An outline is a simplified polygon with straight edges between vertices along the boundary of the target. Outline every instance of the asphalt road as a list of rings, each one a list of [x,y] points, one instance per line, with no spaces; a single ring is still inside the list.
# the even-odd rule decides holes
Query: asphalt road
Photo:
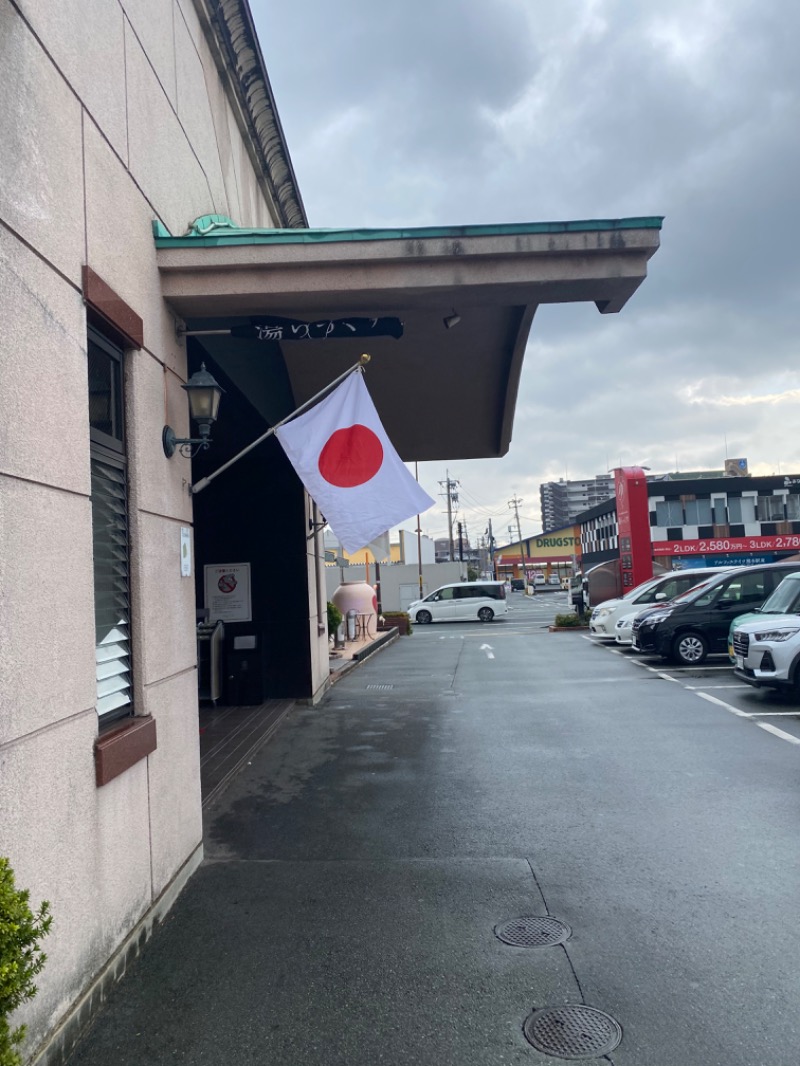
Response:
[[[76,1066],[182,1063],[492,1066],[564,1062],[531,1047],[522,1026],[533,1010],[589,1006],[621,1026],[621,1043],[601,1060],[620,1066],[794,1066],[798,1057],[800,818],[800,730],[790,703],[739,686],[721,659],[695,670],[678,670],[598,645],[580,633],[549,633],[546,627],[565,596],[513,597],[510,616],[490,624],[454,623],[421,627],[344,676],[318,708],[298,708],[207,816],[205,862],[71,1061]],[[527,948],[501,944],[494,927],[517,916],[556,917],[571,930],[564,944]],[[565,1033],[592,1050],[592,1014],[571,1029],[556,1021],[544,1035],[556,1045]]]

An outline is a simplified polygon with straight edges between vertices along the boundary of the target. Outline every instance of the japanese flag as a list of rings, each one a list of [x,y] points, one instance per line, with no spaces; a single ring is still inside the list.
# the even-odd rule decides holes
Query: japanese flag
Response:
[[[313,408],[276,430],[276,435],[309,494],[319,507],[332,530],[348,553],[356,552],[393,526],[429,509],[435,502],[420,487],[405,466],[386,435],[361,374],[355,372]]]

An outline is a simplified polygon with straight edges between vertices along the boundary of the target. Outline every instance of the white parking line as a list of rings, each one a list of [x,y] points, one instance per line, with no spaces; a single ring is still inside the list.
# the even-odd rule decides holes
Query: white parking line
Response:
[[[789,734],[768,723],[760,722],[754,723],[760,728],[788,742],[796,745],[800,745],[800,737],[796,737]]]
[[[740,710],[718,698],[707,694],[703,692],[697,692],[698,696],[703,699],[727,710],[739,717],[745,718],[749,718],[752,716],[748,713]]]
[[[658,669],[638,660],[630,660],[633,664],[638,666],[645,670],[654,674],[664,680],[674,682],[680,684],[680,681],[676,678]]]
[[[751,717],[755,718],[758,717],[773,717],[777,716],[796,717],[800,717],[800,710],[784,712],[751,712]]]
[[[705,691],[701,691],[699,686],[693,686],[685,684],[678,678],[672,676],[632,657],[629,661],[655,674],[665,680],[672,681],[681,685],[685,690],[694,692],[698,697],[724,709],[738,717],[751,720],[757,727],[791,744],[800,745],[800,737],[796,737],[768,723],[755,721],[755,717],[789,715],[795,712],[745,712]],[[704,689],[742,688],[742,685],[713,685],[703,686]],[[709,670],[731,670],[730,666],[700,666],[696,669]],[[618,649],[608,648],[612,653],[623,655]],[[583,637],[593,643],[599,643]]]
[[[714,697],[698,692],[697,695],[724,708],[737,716],[753,720],[755,725],[759,728],[783,740],[795,745],[800,745],[800,737],[796,737],[768,723],[754,721],[754,717],[751,713],[744,712]]]
[[[690,691],[698,691],[704,689],[712,689],[716,690],[721,689],[736,689],[744,692],[743,684],[732,684],[726,685],[722,685],[713,685],[683,686]]]
[[[617,684],[628,682],[632,682],[636,680],[634,677],[622,679],[623,678],[588,678],[582,679],[574,678],[572,679],[562,678],[559,683],[565,685],[574,684],[598,684],[602,683]]]

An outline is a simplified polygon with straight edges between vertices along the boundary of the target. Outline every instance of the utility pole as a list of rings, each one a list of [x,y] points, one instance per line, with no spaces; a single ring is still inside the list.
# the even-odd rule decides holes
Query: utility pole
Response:
[[[446,481],[440,481],[439,484],[445,486],[445,492],[439,495],[446,495],[447,503],[448,527],[449,555],[449,561],[454,561],[453,522],[453,507],[458,507],[458,494],[455,487],[459,485],[459,482],[449,478],[449,470],[446,473]]]
[[[515,512],[518,536],[522,571],[522,577],[524,584],[524,588],[527,593],[528,584],[525,566],[525,559],[524,548],[522,542],[520,522],[518,509],[523,500],[515,496],[509,501],[508,506],[514,508]]]
[[[494,557],[494,539],[492,527],[492,521],[489,517],[488,524],[488,536],[489,558],[493,577],[497,580],[497,572]]]
[[[458,520],[457,524],[459,557],[459,561],[463,563],[463,543],[462,522]]]

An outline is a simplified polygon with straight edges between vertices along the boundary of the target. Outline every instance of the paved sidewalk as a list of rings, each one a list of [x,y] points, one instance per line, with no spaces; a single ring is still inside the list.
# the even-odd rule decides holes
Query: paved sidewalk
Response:
[[[340,677],[322,707],[295,707],[284,720],[276,737],[256,754],[206,816],[206,860],[69,1060],[70,1066],[162,1066],[178,1063],[224,1066],[341,1066],[491,1066],[553,1064],[526,1044],[519,1027],[529,1004],[538,998],[575,999],[574,979],[562,952],[538,959],[533,971],[526,952],[502,945],[492,932],[496,923],[523,912],[547,913],[525,857],[459,857],[459,846],[445,826],[440,848],[414,836],[413,819],[421,815],[431,783],[421,740],[431,726],[423,683],[414,715],[404,702],[387,704],[380,692],[415,670],[410,638],[403,638]]]
[[[319,707],[296,706],[205,813],[205,860],[74,1053],[69,1066],[377,1066],[554,1066],[556,1052],[546,1055],[526,1042],[522,1024],[549,1009],[580,1014],[580,1027],[550,1023],[548,1048],[574,1039],[583,1060],[597,1012],[623,1030],[619,1045],[588,1060],[616,1066],[796,1066],[800,939],[796,917],[800,846],[797,813],[798,750],[694,691],[703,671],[681,683],[572,633],[547,633],[548,611],[521,602],[503,624],[423,627],[341,674]],[[494,933],[499,924],[522,917],[566,923],[568,940],[531,949],[503,944]]]

